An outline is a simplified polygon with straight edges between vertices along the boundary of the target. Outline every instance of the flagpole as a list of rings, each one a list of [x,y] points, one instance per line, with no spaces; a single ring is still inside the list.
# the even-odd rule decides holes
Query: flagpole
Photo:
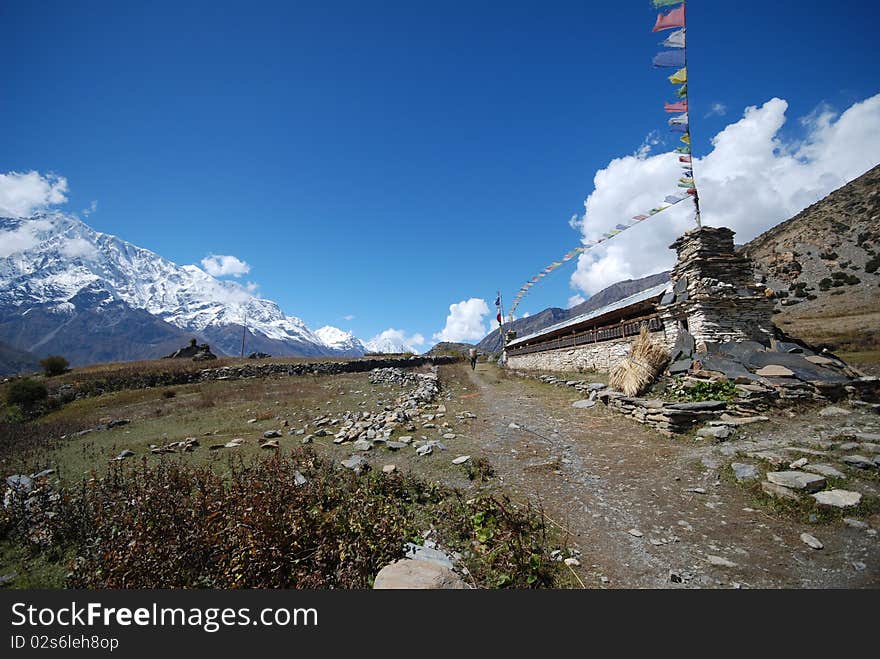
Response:
[[[687,31],[687,17],[686,2],[683,2],[684,14],[685,45],[684,48],[684,63],[687,74],[685,98],[687,102],[688,116],[688,133],[690,140],[690,152],[691,159],[690,163],[691,169],[691,177],[693,181],[695,212],[695,216],[697,227],[701,229],[701,215],[698,191],[694,172],[693,139],[691,133],[691,123],[690,119],[691,113],[691,106],[689,97],[690,77],[690,73],[687,62],[687,44],[688,40]]]

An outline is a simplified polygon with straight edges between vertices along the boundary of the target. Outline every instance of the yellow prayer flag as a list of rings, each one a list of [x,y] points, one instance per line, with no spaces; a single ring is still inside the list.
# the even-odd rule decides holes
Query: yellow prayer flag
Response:
[[[679,139],[686,144],[690,145],[690,137],[689,133],[686,133]]]
[[[674,73],[669,79],[672,84],[681,85],[687,83],[687,68],[683,67]]]

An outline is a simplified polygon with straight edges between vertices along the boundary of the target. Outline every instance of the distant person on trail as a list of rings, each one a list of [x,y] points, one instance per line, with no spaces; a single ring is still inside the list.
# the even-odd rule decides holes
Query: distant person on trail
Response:
[[[477,359],[477,349],[471,348],[468,352],[470,362],[472,370],[474,370],[476,365]]]

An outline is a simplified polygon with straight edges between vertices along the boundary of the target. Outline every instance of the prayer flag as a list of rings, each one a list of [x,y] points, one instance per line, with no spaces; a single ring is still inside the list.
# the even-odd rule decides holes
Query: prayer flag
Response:
[[[686,191],[688,195],[696,195],[697,193],[697,192],[695,188],[691,188]]]
[[[688,129],[688,125],[683,125],[677,124],[670,127],[673,132],[677,132],[686,133]]]
[[[685,84],[678,89],[676,93],[679,98],[687,98],[687,85]]]
[[[682,0],[652,0],[653,4],[655,8],[659,8],[664,6],[668,6],[678,4],[682,2]]]
[[[686,125],[688,122],[688,115],[686,112],[675,117],[670,118],[668,121],[669,125]]]
[[[686,43],[685,34],[685,29],[681,29],[671,33],[670,33],[664,41],[659,44],[663,46],[673,48],[685,48]]]
[[[648,216],[643,214],[640,214],[635,216],[631,219],[633,219],[637,221],[641,221],[648,218]]]
[[[671,103],[667,103],[664,105],[664,109],[667,113],[686,112],[688,111],[688,104],[687,100]]]
[[[669,76],[670,83],[682,85],[687,82],[687,71],[686,67],[683,67],[671,76]]]
[[[617,229],[622,231],[623,230],[627,229],[628,227],[627,225],[619,224],[618,224],[614,227]]]
[[[497,314],[496,318],[499,325],[500,327],[502,324],[502,315],[500,311]]]
[[[662,51],[656,55],[654,57],[652,61],[654,66],[660,68],[679,68],[685,66],[685,52],[682,50],[670,50],[668,51]]]
[[[691,163],[692,159],[690,155],[682,155],[680,156],[679,157],[679,162],[684,163]]]
[[[690,145],[690,137],[689,133],[685,133],[685,135],[680,138],[681,141],[688,145]]]
[[[677,153],[684,154],[690,154],[691,152],[690,147],[688,146],[682,146],[675,149],[676,154]]]
[[[684,27],[685,23],[685,7],[683,3],[682,5],[672,10],[665,14],[659,14],[652,32],[656,32],[667,29]]]
[[[668,195],[664,200],[665,202],[673,205],[685,199],[687,197],[672,195]]]

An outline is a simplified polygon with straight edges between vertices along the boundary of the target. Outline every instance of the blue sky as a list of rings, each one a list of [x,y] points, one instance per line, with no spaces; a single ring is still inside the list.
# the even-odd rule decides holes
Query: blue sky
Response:
[[[236,3],[10,2],[0,5],[3,25],[0,172],[37,170],[67,177],[70,189],[65,209],[76,212],[98,202],[87,222],[182,264],[196,263],[209,254],[233,255],[252,266],[245,280],[313,328],[332,323],[366,339],[390,327],[429,338],[444,327],[450,304],[477,297],[491,304],[498,287],[508,301],[528,277],[578,244],[581,234],[567,223],[594,190],[594,176],[614,159],[634,153],[653,130],[662,138],[654,153],[674,147],[661,106],[673,96],[664,71],[650,66],[662,35],[651,34],[655,13],[648,2],[330,2]],[[787,121],[776,136],[795,145],[810,127],[796,120],[829,110],[838,113],[878,93],[876,29],[880,11],[873,2],[715,2],[697,0],[688,4],[688,50],[694,154],[707,154],[711,137],[742,116],[746,106],[761,106],[774,97],[787,100]],[[570,299],[572,263],[535,288],[519,309],[534,312]],[[878,160],[867,153],[862,171]]]

